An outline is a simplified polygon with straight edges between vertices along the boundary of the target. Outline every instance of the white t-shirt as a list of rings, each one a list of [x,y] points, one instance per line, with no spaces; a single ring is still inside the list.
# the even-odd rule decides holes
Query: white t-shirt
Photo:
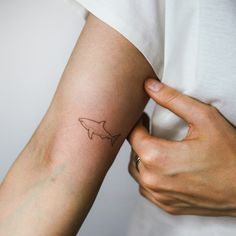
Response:
[[[81,8],[91,12],[123,35],[139,49],[150,63],[158,76],[163,82],[177,89],[182,92],[214,106],[236,127],[236,1],[230,0],[114,0],[76,0],[81,4]],[[236,235],[236,222],[234,218],[226,217],[175,216],[167,214],[141,197],[140,203],[136,210],[128,236],[200,236],[230,236]],[[186,124],[178,117],[166,109],[156,106],[152,119],[152,129],[153,135],[175,140],[183,138],[187,130]]]

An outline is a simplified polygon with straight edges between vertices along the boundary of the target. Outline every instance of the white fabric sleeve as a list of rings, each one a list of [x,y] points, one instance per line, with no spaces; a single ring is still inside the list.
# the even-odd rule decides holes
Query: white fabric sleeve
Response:
[[[153,68],[159,78],[161,77],[163,67],[164,43],[164,8],[160,2],[162,1],[152,0],[147,0],[143,1],[139,0],[76,0],[80,8],[82,14],[86,19],[86,13],[90,12],[104,22],[109,25],[120,33],[132,43],[146,58]]]

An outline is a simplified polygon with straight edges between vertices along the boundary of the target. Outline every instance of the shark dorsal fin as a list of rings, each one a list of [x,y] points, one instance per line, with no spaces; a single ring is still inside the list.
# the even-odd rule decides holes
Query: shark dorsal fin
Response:
[[[99,122],[99,123],[103,128],[105,125],[106,121],[103,121]]]

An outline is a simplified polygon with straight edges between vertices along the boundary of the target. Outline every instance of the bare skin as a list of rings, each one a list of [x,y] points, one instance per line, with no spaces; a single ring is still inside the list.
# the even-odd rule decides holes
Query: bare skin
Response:
[[[134,150],[141,159],[138,165],[139,173],[132,160],[129,165],[129,170],[131,174],[138,183],[140,187],[140,191],[143,196],[167,212],[176,215],[226,216],[236,217],[236,186],[235,182],[236,176],[236,130],[214,107],[204,104],[150,78],[145,84],[146,92],[160,105],[170,110],[186,121],[189,125],[189,131],[186,137],[181,141],[170,141],[151,136],[143,121],[148,119],[143,119],[139,121],[129,136],[129,140]]]
[[[45,116],[31,139],[12,166],[0,187],[0,235],[9,236],[39,236],[43,235],[52,236],[63,235],[67,236],[76,234],[91,207],[104,178],[122,144],[133,126],[141,115],[148,99],[143,87],[144,79],[154,75],[152,68],[140,52],[127,40],[117,32],[95,17],[90,15],[63,74],[53,100]],[[92,140],[88,136],[88,132],[79,120],[84,117],[98,122],[106,121],[105,127],[107,131],[108,138],[104,139],[95,134],[101,134],[93,131]],[[115,135],[120,135],[115,139],[111,139]]]

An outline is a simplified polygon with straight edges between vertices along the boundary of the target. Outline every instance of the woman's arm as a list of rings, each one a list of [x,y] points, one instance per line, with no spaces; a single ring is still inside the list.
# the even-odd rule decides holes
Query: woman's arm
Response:
[[[143,88],[143,83],[146,78],[154,75],[150,65],[139,51],[127,40],[117,32],[95,17],[90,15],[66,68],[49,109],[35,133],[10,170],[0,188],[0,235],[46,235],[50,236],[57,235],[75,235],[86,216],[96,196],[104,177],[112,163],[127,135],[141,114],[148,100]]]

